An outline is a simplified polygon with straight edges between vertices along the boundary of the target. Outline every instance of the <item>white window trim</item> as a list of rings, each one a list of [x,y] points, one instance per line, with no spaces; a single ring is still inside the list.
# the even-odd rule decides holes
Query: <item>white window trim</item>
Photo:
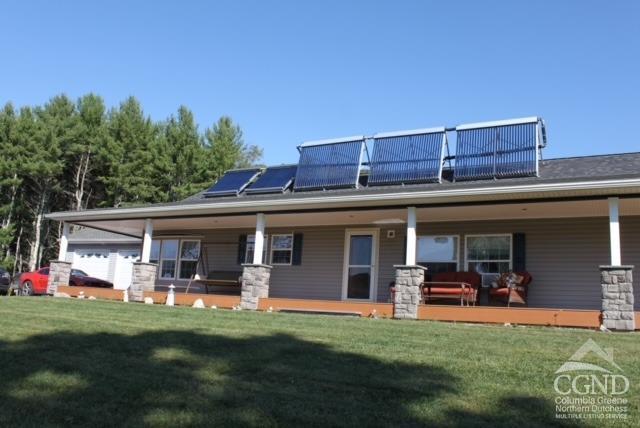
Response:
[[[157,281],[166,281],[170,280],[181,281],[187,281],[191,278],[180,278],[181,261],[198,261],[198,259],[182,259],[181,255],[183,242],[197,242],[198,246],[199,256],[202,249],[201,239],[195,239],[191,236],[188,238],[183,239],[173,236],[163,236],[161,237],[155,237],[153,241],[159,241],[159,251],[157,263],[158,264],[157,277]],[[175,258],[163,258],[163,249],[165,241],[171,241],[174,240],[178,242],[177,254]],[[161,275],[164,261],[171,261],[175,262],[175,266],[174,275],[171,277],[162,277]]]
[[[273,234],[270,244],[270,255],[269,260],[270,258],[271,265],[282,266],[291,266],[292,264],[294,244],[293,240],[294,238],[294,233],[285,233],[283,234]],[[273,263],[273,255],[274,251],[290,251],[289,263]],[[274,249],[273,244],[275,237],[291,237],[291,247],[287,248]]]
[[[456,270],[458,271],[460,270],[461,260],[460,254],[461,250],[461,235],[449,234],[422,234],[417,236],[416,241],[416,258],[418,254],[418,242],[421,237],[453,237],[457,238],[456,255]],[[436,262],[420,261],[416,259],[416,264],[421,262],[426,263],[446,263],[444,262]],[[465,242],[465,250],[466,248],[466,240]]]
[[[378,274],[379,252],[379,236],[380,228],[367,228],[365,229],[345,229],[345,238],[343,254],[343,269],[342,292],[342,300],[345,301],[377,302],[378,286]],[[350,239],[352,235],[357,235],[360,234],[371,234],[373,238],[373,253],[371,269],[371,277],[370,294],[369,299],[362,299],[348,298],[347,296],[348,278]],[[357,265],[350,265],[352,267],[365,266]]]
[[[486,234],[473,234],[465,235],[465,249],[464,253],[465,259],[465,270],[469,272],[469,262],[497,262],[499,263],[504,262],[509,262],[509,270],[513,269],[513,233],[488,233]],[[479,237],[505,237],[505,236],[509,238],[510,249],[509,250],[509,259],[468,259],[468,238]],[[498,274],[493,272],[489,274]]]
[[[181,276],[181,261],[196,261],[196,275],[197,273],[197,263],[200,257],[201,247],[201,240],[197,239],[183,239],[179,241],[179,247],[177,267],[177,271],[178,280],[189,280],[192,278],[185,278]],[[185,242],[196,242],[198,250],[198,258],[194,259],[186,259],[182,258],[182,249]]]
[[[270,243],[268,234],[264,234],[263,239],[264,239],[263,250],[263,254],[262,263],[265,264],[267,263],[267,259],[270,254],[268,250]],[[255,234],[248,234],[247,239],[245,251],[245,263],[253,263],[253,258],[248,258],[249,244],[249,238],[252,237],[254,238],[253,244],[255,249]]]
[[[161,245],[160,243],[160,248],[158,268],[159,269],[157,273],[158,280],[173,280],[177,279],[179,266],[177,261],[179,254],[181,244],[179,239],[173,238],[167,239],[160,239]],[[177,241],[177,253],[175,258],[163,258],[163,252],[164,246],[166,241],[173,241],[173,240]],[[165,261],[172,261],[175,263],[174,274],[172,277],[162,277],[163,266]]]

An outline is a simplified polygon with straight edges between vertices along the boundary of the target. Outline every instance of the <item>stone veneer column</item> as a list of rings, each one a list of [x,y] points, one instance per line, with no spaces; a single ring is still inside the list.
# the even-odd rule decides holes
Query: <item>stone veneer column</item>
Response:
[[[54,295],[58,290],[58,286],[68,286],[70,277],[72,263],[64,261],[58,260],[50,261],[49,268],[49,273],[47,287],[47,294]]]
[[[632,278],[632,274],[633,266],[600,266],[601,276],[602,298],[602,315],[604,327],[617,330],[627,330],[631,331],[635,330],[634,301]]]
[[[417,265],[395,265],[396,272],[395,281],[395,292],[393,300],[393,316],[397,319],[418,319],[418,307],[422,298],[421,293],[421,286],[424,281],[424,274],[427,268]]]
[[[132,281],[129,290],[129,299],[132,301],[144,301],[144,292],[154,291],[157,269],[157,265],[152,263],[137,262],[133,263]]]
[[[240,305],[242,309],[254,310],[258,310],[259,299],[268,297],[269,291],[270,276],[272,267],[268,265],[260,264],[243,264],[243,270],[241,290],[241,301]]]

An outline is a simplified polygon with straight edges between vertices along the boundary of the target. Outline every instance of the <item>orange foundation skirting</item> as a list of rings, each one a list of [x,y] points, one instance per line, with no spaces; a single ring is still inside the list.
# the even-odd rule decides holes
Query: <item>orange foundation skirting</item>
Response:
[[[259,310],[267,310],[271,307],[274,311],[289,310],[324,312],[347,313],[357,313],[364,317],[370,316],[375,309],[375,315],[384,318],[391,318],[393,315],[393,305],[389,303],[357,302],[332,301],[328,300],[286,299],[288,298],[261,298],[259,302]]]
[[[77,297],[80,293],[80,292],[84,292],[85,297],[93,296],[100,299],[113,300],[123,300],[123,290],[116,290],[108,288],[85,287],[67,286],[58,286],[58,292],[65,293],[73,297]]]
[[[574,310],[534,308],[470,307],[464,307],[437,305],[420,305],[418,312],[418,319],[425,320],[482,323],[505,323],[529,325],[594,328],[600,327],[600,310]],[[259,304],[259,310],[294,310],[318,312],[357,313],[364,317],[372,315],[374,309],[377,316],[385,318],[393,318],[393,305],[389,303],[355,302],[277,298],[261,298]],[[176,293],[176,305],[190,306],[198,299],[202,299],[207,308],[214,305],[220,308],[231,308],[240,304],[240,296],[193,294]],[[93,296],[99,299],[122,300],[123,295],[122,290],[82,287],[60,286],[58,290],[76,298],[82,291],[86,297]],[[146,292],[144,297],[151,297],[158,304],[165,304],[167,292]],[[640,322],[636,321],[636,330],[640,330]],[[636,320],[640,320],[640,312],[636,312]]]
[[[531,308],[469,307],[459,307],[432,305],[420,305],[418,315],[419,319],[430,320],[487,323],[503,323],[535,325],[592,328],[598,328],[600,324],[600,311],[594,310],[574,310]]]
[[[213,295],[199,294],[186,294],[177,292],[175,295],[175,301],[176,305],[191,306],[198,299],[202,299],[204,303],[207,307],[214,305],[220,308],[231,308],[240,304],[240,296]],[[122,301],[123,297],[123,290],[119,290],[88,287],[83,287],[59,286],[57,291],[66,293],[73,297],[77,297],[82,291],[86,297],[93,296],[99,299],[114,300]],[[167,295],[167,292],[145,292],[144,297],[151,297],[156,304],[165,304]]]

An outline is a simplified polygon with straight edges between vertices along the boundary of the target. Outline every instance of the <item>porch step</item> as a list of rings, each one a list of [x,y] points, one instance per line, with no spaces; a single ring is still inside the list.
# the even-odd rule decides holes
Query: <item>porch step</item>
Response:
[[[354,311],[345,311],[323,310],[306,309],[294,308],[278,308],[277,310],[278,312],[291,313],[312,314],[329,315],[348,316],[361,317],[363,313]]]

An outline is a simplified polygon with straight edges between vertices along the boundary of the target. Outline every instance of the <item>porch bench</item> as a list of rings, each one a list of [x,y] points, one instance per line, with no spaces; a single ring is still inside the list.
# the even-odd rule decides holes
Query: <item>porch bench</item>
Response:
[[[194,281],[203,285],[207,294],[209,293],[209,287],[219,287],[223,286],[240,287],[242,283],[242,275],[243,275],[241,271],[212,271],[207,274],[207,279],[198,279]]]
[[[423,282],[422,287],[423,298],[426,304],[429,300],[440,299],[454,299],[459,300],[461,306],[468,305],[471,303],[475,306],[477,300],[478,292],[482,279],[480,275],[474,272],[447,272],[435,274],[432,281]]]
[[[304,313],[311,314],[332,315],[351,316],[355,316],[362,317],[362,312],[352,311],[328,310],[303,309],[301,308],[278,308],[277,312],[292,313]]]

